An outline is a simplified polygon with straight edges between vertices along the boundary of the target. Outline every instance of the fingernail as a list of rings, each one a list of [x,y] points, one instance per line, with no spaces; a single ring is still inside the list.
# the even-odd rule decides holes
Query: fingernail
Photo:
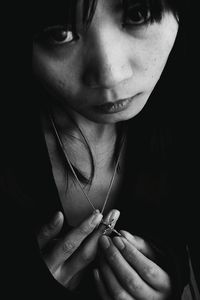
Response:
[[[101,245],[103,249],[108,249],[110,246],[110,239],[105,235],[103,235],[100,239],[100,245]]]
[[[95,209],[95,211],[94,209],[92,215],[96,215],[96,214],[100,213],[99,209]]]
[[[99,210],[95,210],[92,215],[91,224],[96,226],[100,224],[99,223],[101,222],[103,216],[100,212]]]
[[[115,209],[111,211],[105,219],[104,222],[109,224],[112,223],[116,223],[117,219],[119,218],[120,212],[117,210]]]
[[[53,222],[52,222],[54,226],[58,225],[58,224],[60,221],[61,212],[57,212],[54,217],[53,220]]]
[[[123,250],[125,247],[125,245],[123,241],[120,237],[114,237],[113,240],[114,244],[116,245],[119,250]]]

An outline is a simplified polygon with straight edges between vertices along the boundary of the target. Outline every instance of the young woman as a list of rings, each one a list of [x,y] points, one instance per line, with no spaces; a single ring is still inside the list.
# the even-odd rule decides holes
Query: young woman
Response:
[[[184,207],[184,192],[180,193],[181,181],[181,164],[178,159],[179,143],[179,127],[175,122],[181,101],[182,74],[180,69],[185,53],[183,1],[157,0],[113,0],[83,1],[65,0],[58,3],[41,3],[32,7],[33,22],[32,65],[33,72],[31,90],[19,100],[12,121],[17,131],[17,138],[6,138],[3,190],[4,196],[12,209],[10,219],[17,229],[17,249],[11,264],[15,270],[15,293],[22,298],[37,297],[64,299],[180,299],[184,288],[188,281],[188,264],[182,219],[179,203]],[[14,154],[11,144],[17,142]],[[10,226],[8,230],[12,236],[14,227]]]

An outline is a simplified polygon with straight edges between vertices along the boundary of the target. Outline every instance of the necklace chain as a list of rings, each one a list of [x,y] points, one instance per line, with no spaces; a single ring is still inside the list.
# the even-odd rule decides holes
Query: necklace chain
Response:
[[[97,210],[90,199],[82,186],[82,185],[78,177],[70,160],[66,150],[63,143],[62,139],[59,134],[52,116],[49,113],[49,116],[54,133],[60,147],[63,153],[67,163],[68,164],[73,175],[83,194],[93,210]],[[102,207],[101,211],[102,215],[104,211],[109,198],[112,187],[115,179],[121,156],[125,140],[125,136],[123,136],[123,138],[121,146],[116,162],[112,176],[110,182],[106,196],[105,200]]]

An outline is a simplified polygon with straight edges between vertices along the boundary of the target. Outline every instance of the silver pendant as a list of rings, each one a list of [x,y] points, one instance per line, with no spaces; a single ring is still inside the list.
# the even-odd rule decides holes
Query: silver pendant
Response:
[[[121,236],[121,235],[118,231],[114,229],[114,220],[113,220],[109,223],[101,222],[101,225],[102,223],[105,227],[104,232],[103,230],[103,235],[111,235],[113,233],[117,235],[117,236]]]

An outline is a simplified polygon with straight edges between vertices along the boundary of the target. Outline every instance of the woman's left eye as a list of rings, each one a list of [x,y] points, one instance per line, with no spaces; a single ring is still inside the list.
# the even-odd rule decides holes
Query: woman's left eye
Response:
[[[150,10],[146,7],[139,5],[135,5],[126,9],[126,11],[124,17],[123,25],[126,26],[136,26],[143,25],[149,22],[151,15]]]

